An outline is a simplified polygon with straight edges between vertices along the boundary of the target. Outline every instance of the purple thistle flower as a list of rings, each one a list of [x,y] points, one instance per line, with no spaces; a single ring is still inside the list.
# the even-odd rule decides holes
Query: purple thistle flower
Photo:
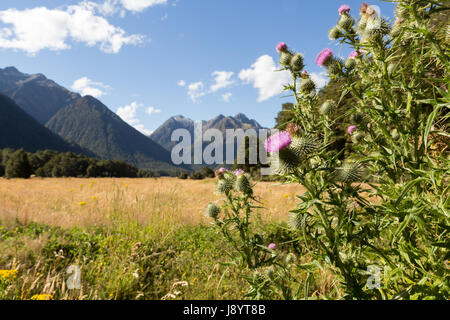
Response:
[[[356,58],[361,54],[359,52],[355,51],[353,51],[349,56],[349,58]]]
[[[331,49],[327,48],[320,52],[315,61],[316,64],[320,66],[323,66],[326,62],[329,59],[333,56],[333,52]]]
[[[286,51],[288,47],[287,47],[286,43],[282,42],[280,42],[276,47],[277,51],[282,52],[282,51]]]
[[[244,171],[241,169],[239,169],[235,171],[235,175],[238,176],[242,175],[243,173],[244,175]]]
[[[276,244],[274,243],[272,243],[268,245],[268,249],[273,250],[276,248]]]
[[[338,11],[340,15],[345,14],[349,12],[350,12],[351,8],[347,5],[341,5],[339,9],[338,10]]]
[[[355,125],[350,125],[352,126],[349,126],[347,131],[349,135],[352,135],[357,128]]]
[[[361,50],[359,51],[352,51],[354,52],[350,53],[349,58],[356,58],[364,54],[365,53],[367,52],[365,50]]]
[[[226,169],[222,167],[223,168],[218,169],[218,172],[220,173],[224,173],[228,170]]]
[[[287,132],[283,131],[276,134],[270,137],[266,140],[265,145],[266,150],[270,153],[275,153],[280,151],[286,147],[291,144],[292,140],[290,134]]]

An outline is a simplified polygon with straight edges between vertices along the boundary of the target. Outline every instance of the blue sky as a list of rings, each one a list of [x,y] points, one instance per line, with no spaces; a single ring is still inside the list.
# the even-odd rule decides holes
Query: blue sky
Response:
[[[286,77],[272,71],[279,57],[274,47],[281,41],[304,54],[308,72],[313,73],[318,81],[323,77],[322,69],[314,65],[316,54],[324,48],[330,47],[339,55],[346,57],[349,52],[328,39],[327,32],[338,20],[337,10],[342,3],[350,5],[353,16],[357,17],[362,1],[348,0],[344,2],[327,0],[317,1],[288,0],[66,0],[2,0],[0,4],[0,67],[13,66],[26,73],[42,73],[70,90],[97,96],[102,102],[136,128],[147,133],[155,129],[171,116],[181,114],[196,120],[208,120],[220,114],[233,115],[241,112],[268,127],[274,126],[274,119],[282,103],[290,100],[277,93]],[[394,4],[374,0],[373,4],[379,6],[383,16],[392,18]]]

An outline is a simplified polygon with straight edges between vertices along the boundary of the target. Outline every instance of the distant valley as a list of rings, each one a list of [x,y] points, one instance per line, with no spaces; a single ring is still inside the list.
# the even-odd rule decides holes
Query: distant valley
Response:
[[[172,164],[170,151],[177,142],[171,142],[171,133],[177,129],[187,129],[194,138],[194,121],[181,115],[170,118],[148,137],[129,125],[100,101],[92,96],[83,96],[70,91],[47,78],[42,74],[29,75],[21,72],[14,67],[8,67],[0,70],[0,130],[0,148],[23,148],[27,151],[33,152],[37,150],[49,149],[65,152],[81,153],[102,159],[117,160],[123,160],[140,168],[159,170],[193,169],[189,166],[176,167]],[[234,116],[228,116],[220,115],[213,119],[206,121],[202,121],[203,130],[214,128],[223,132],[227,129],[253,129],[258,130],[262,128],[256,120],[250,119],[241,113]]]

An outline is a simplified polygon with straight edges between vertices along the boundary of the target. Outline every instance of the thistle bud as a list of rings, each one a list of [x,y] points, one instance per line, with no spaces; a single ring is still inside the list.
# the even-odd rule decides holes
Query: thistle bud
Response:
[[[319,110],[320,113],[324,115],[328,114],[331,110],[333,108],[336,106],[335,102],[332,100],[326,100],[322,105]]]
[[[357,133],[356,134],[352,136],[352,139],[353,143],[358,144],[363,139],[365,135],[363,133],[359,132]]]
[[[286,44],[287,43],[281,42],[279,43],[278,43],[276,47],[277,51],[281,52],[286,51],[287,51],[288,48]]]
[[[317,140],[313,137],[309,136],[304,136],[306,137],[294,137],[291,144],[289,148],[295,155],[298,159],[303,159],[314,152],[318,149],[318,144]]]
[[[217,179],[223,179],[224,177],[225,172],[226,172],[228,171],[224,168],[221,168],[215,171],[215,176],[219,178]]]
[[[212,203],[211,203],[207,206],[206,211],[206,215],[211,218],[216,219],[220,213],[221,210],[220,209],[216,204]]]
[[[273,175],[283,175],[290,174],[296,171],[300,163],[301,159],[297,157],[295,153],[289,148],[284,149],[280,150],[278,155],[271,155],[269,159],[270,163],[271,163],[270,167]]]
[[[356,66],[356,59],[352,58],[348,58],[345,63],[345,68],[348,70],[353,70]]]
[[[352,17],[346,14],[342,14],[340,17],[338,24],[338,26],[345,30],[350,30],[353,25],[354,25],[354,21]]]
[[[223,176],[223,179],[220,179],[217,184],[216,189],[219,194],[228,194],[233,188],[235,182],[235,178],[236,176],[229,173],[225,173]]]
[[[331,222],[331,228],[333,229],[337,229],[339,225],[339,218],[337,217],[333,217],[332,221]]]
[[[293,55],[288,51],[282,51],[280,55],[280,59],[279,61],[280,65],[285,66],[289,66],[291,62]]]
[[[395,70],[396,70],[397,66],[398,65],[394,63],[390,63],[387,68],[387,71],[389,75],[392,75]]]
[[[365,172],[364,168],[362,164],[357,162],[352,163],[350,162],[351,163],[346,163],[341,166],[342,167],[336,168],[335,175],[335,180],[340,182],[347,183],[359,182],[364,178]]]
[[[244,174],[242,174],[237,177],[235,185],[235,190],[239,192],[241,192],[247,195],[251,195],[253,192],[248,176]]]
[[[340,29],[336,27],[334,27],[329,30],[328,35],[330,40],[335,40],[342,36],[342,33]]]
[[[289,253],[286,257],[286,263],[289,264],[295,263],[296,259],[295,255],[291,253]]]
[[[304,79],[309,78],[309,75],[307,71],[305,70],[303,70],[301,74],[301,78]]]
[[[300,91],[304,92],[305,93],[309,93],[314,90],[315,90],[316,86],[313,80],[309,79],[302,79],[302,80],[300,84]]]
[[[360,19],[357,26],[357,33],[361,35],[363,34],[367,26],[367,19],[364,14]]]
[[[399,140],[400,136],[397,129],[393,129],[391,132],[391,136],[394,141],[395,141]]]
[[[275,274],[275,270],[273,266],[268,267],[265,271],[265,275],[270,279],[273,279]]]
[[[303,61],[303,56],[299,53],[295,55],[291,58],[290,64],[293,71],[297,72],[303,69],[304,66]]]
[[[328,63],[326,65],[327,71],[328,69],[329,74],[334,75],[341,73],[342,69],[342,65],[339,60],[334,59],[330,59]]]

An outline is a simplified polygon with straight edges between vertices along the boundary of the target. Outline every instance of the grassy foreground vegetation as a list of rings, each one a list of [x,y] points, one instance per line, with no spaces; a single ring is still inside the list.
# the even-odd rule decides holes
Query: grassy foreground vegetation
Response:
[[[232,248],[212,226],[204,215],[205,204],[220,197],[211,192],[214,188],[214,180],[190,181],[169,178],[151,179],[48,179],[34,178],[29,180],[15,179],[0,179],[0,270],[18,270],[7,273],[0,273],[0,299],[42,299],[50,297],[54,299],[246,299],[249,287],[244,277],[252,275],[250,271],[229,263]],[[278,242],[280,253],[295,250],[303,259],[308,260],[307,256],[301,256],[301,249],[294,240],[294,235],[283,221],[289,215],[288,210],[296,201],[292,195],[301,188],[293,186],[276,186],[272,183],[259,183],[255,189],[256,195],[262,199],[270,210],[260,209],[256,215],[255,225],[266,243]],[[315,280],[309,288],[311,296],[331,295],[337,297],[339,293],[334,291],[334,280],[330,273],[325,271],[316,273]],[[72,274],[66,272],[71,264],[79,266],[81,273],[80,289],[67,289],[67,281]],[[299,272],[293,273],[300,280],[307,276]]]

